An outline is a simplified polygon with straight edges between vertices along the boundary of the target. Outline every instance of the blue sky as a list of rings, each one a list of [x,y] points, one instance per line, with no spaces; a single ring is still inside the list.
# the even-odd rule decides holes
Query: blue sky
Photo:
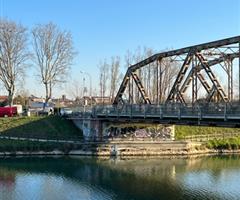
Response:
[[[150,47],[158,51],[168,48],[178,48],[233,36],[240,35],[240,0],[203,0],[199,1],[187,0],[118,0],[120,1],[112,0],[0,0],[0,16],[8,18],[21,23],[30,29],[36,24],[52,22],[57,24],[60,28],[68,30],[72,32],[75,47],[78,52],[78,55],[73,65],[71,79],[83,79],[79,71],[82,70],[92,74],[94,87],[98,84],[97,65],[99,61],[112,56],[123,56],[127,50],[133,51],[139,46],[145,46]],[[30,93],[38,93],[43,96],[42,90],[39,89],[39,84],[29,76],[26,82],[29,89]],[[55,90],[55,97],[63,93],[67,93],[64,88]],[[32,69],[30,73],[34,73]]]

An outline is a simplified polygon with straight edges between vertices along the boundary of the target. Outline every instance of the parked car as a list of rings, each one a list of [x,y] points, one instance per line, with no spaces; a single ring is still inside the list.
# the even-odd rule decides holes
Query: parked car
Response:
[[[19,105],[15,104],[17,105],[12,105],[12,107],[16,107],[17,109],[17,113],[18,115],[22,115],[23,114],[23,110],[22,105]],[[8,107],[10,106],[6,106],[4,107]]]
[[[45,107],[45,108],[39,111],[38,112],[39,115],[50,115],[54,114],[54,109],[51,107]]]
[[[68,116],[72,114],[73,113],[71,109],[69,108],[61,108],[60,111],[60,115],[63,116]]]
[[[13,106],[12,107],[10,106],[6,107],[0,107],[0,117],[12,117],[17,115],[17,107]]]

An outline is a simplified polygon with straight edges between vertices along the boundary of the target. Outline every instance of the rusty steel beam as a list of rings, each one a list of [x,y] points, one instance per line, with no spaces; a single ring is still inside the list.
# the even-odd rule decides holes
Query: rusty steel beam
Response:
[[[130,70],[128,69],[124,77],[119,89],[115,98],[113,102],[114,105],[115,103],[115,105],[119,103],[122,99],[122,96],[126,88],[128,83],[129,83],[130,75]]]
[[[196,54],[196,55],[200,62],[201,62],[202,66],[210,79],[215,88],[218,92],[220,96],[224,102],[228,102],[229,100],[223,89],[223,88],[220,84],[216,77],[210,68],[210,65],[209,67],[208,63],[203,56],[199,53]]]
[[[182,65],[182,66],[175,81],[171,90],[168,96],[166,101],[170,101],[174,99],[179,91],[179,87],[186,73],[192,59],[193,52],[191,51],[190,51],[185,59],[183,64]]]
[[[142,97],[143,98],[145,103],[147,104],[151,104],[151,102],[144,88],[144,87],[141,82],[139,78],[135,72],[131,73],[132,76],[134,81],[135,81],[135,83],[138,88],[138,90],[139,90]]]
[[[202,65],[201,64],[197,66],[197,76],[203,86],[209,95],[207,99],[209,99],[210,100],[213,95],[214,91],[214,87],[211,88],[204,77],[203,76],[200,72],[204,69]],[[208,61],[207,64],[210,67],[223,62],[227,60],[225,59],[233,60],[233,59],[238,57],[238,53],[230,53],[232,54],[227,54],[223,55],[220,57],[213,60]],[[182,97],[186,91],[188,87],[189,87],[192,80],[193,69],[192,68],[188,75],[181,87],[181,88],[179,91]]]
[[[191,49],[195,49],[197,51],[205,50],[206,49],[215,48],[227,45],[238,43],[240,43],[240,36],[235,36],[237,37],[233,37],[215,41],[192,46],[187,47],[175,50],[173,50],[156,54],[140,62],[129,67],[129,69],[134,71],[140,68],[157,60],[165,57],[169,57],[188,53]]]

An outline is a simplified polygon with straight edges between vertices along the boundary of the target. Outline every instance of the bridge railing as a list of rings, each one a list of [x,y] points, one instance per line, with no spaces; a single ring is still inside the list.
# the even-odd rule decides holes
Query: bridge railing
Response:
[[[121,106],[107,105],[109,106],[95,106],[92,113],[93,117],[152,117],[157,117],[162,118],[166,117],[183,118],[192,117],[200,119],[206,117],[219,117],[223,119],[227,119],[229,117],[240,117],[240,104],[234,104],[209,104],[197,105],[191,106],[193,105],[172,104],[150,105],[134,105],[136,104],[129,105],[129,104]]]

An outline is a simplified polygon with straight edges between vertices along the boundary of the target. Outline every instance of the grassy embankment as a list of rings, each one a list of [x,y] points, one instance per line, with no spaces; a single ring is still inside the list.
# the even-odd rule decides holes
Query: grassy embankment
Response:
[[[183,139],[188,136],[206,135],[218,135],[232,133],[239,133],[240,136],[240,128],[230,128],[218,127],[214,127],[196,126],[175,126],[175,129],[176,139]]]
[[[179,139],[185,139],[183,138],[188,136],[205,135],[209,135],[209,136],[213,135],[217,135],[230,134],[228,133],[234,134],[239,133],[240,136],[240,128],[232,128],[214,127],[210,127],[190,126],[176,126],[175,128],[176,138]],[[234,149],[240,149],[240,137],[224,138],[221,135],[219,138],[215,138],[210,140],[206,142],[205,146],[208,148],[213,149],[229,149],[227,150]]]
[[[38,117],[27,117],[5,118],[0,118],[0,135],[19,137],[36,138],[59,139],[71,139],[77,137],[81,137],[82,133],[69,121],[63,118],[56,116],[42,117]],[[73,145],[67,144],[59,144],[47,142],[47,143],[38,142],[22,141],[10,140],[4,139],[0,139],[0,152],[4,150],[23,150],[27,151],[42,150],[51,150],[58,149],[63,150],[67,149],[72,148]],[[233,128],[211,127],[185,126],[175,126],[176,139],[183,139],[188,136],[203,135],[211,135],[233,133],[240,133],[240,128]],[[207,148],[222,149],[240,149],[240,137],[236,137],[234,138],[225,138],[227,139],[220,138],[211,140],[206,143]]]
[[[72,122],[60,117],[56,116],[41,116],[43,117],[35,116],[32,117],[26,117],[4,118],[0,118],[0,135],[3,136],[21,137],[28,138],[35,138],[52,139],[56,140],[57,139],[82,139],[82,133]],[[0,139],[0,152],[5,151],[36,151],[40,150],[51,151],[55,149],[61,150],[65,151],[73,148],[75,146],[72,144],[66,144],[51,142],[24,141],[16,140]]]
[[[24,117],[4,118],[0,118],[0,135],[11,136],[15,137],[44,138],[53,139],[62,138],[81,137],[82,135],[79,129],[76,127],[74,125],[71,121],[65,119],[58,116],[35,116],[31,117]]]
[[[221,139],[217,139],[211,140],[207,142],[206,147],[208,147],[210,149],[222,149],[233,150],[240,149],[240,137],[234,137],[236,138]]]

